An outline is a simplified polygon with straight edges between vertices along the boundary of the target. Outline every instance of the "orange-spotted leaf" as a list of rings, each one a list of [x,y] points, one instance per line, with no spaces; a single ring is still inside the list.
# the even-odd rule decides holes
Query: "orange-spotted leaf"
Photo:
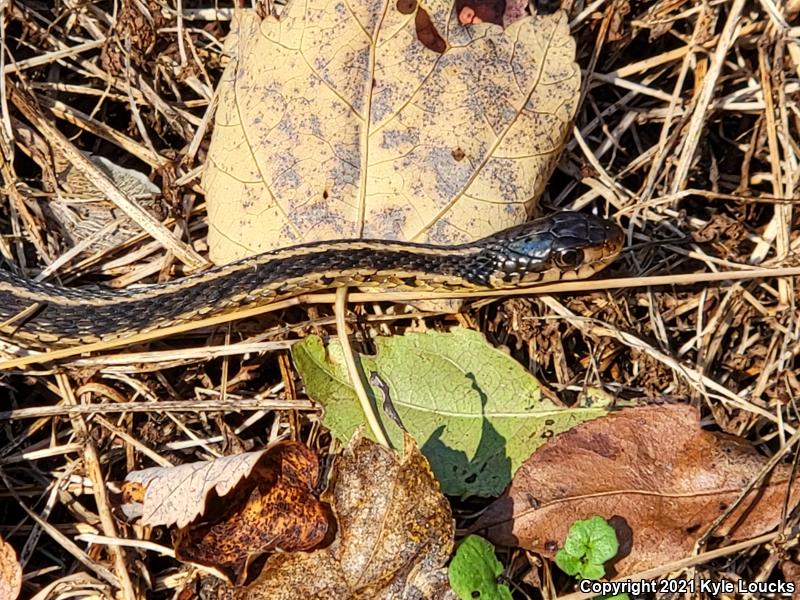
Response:
[[[256,600],[292,600],[298,598],[364,599],[421,598],[432,600],[456,598],[450,589],[444,565],[452,551],[454,528],[449,504],[442,494],[428,463],[409,436],[405,438],[405,449],[401,457],[369,440],[357,437],[336,461],[325,500],[329,500],[338,520],[337,535],[329,546],[309,553],[287,552],[270,556],[257,580],[245,589],[228,588],[214,597]]]
[[[319,478],[318,457],[303,444],[291,441],[279,443],[265,451],[250,453],[166,469],[159,468],[131,473],[126,484],[139,483],[145,490],[141,510],[143,522],[150,525],[178,524],[181,528],[175,538],[176,556],[183,561],[197,563],[216,568],[237,584],[244,584],[248,579],[252,562],[265,554],[280,550],[285,551],[308,550],[319,545],[327,533],[331,517],[327,508],[313,493]]]
[[[22,576],[22,569],[17,558],[15,550],[6,542],[0,537],[0,599],[5,600],[13,600],[17,598],[21,590]]]

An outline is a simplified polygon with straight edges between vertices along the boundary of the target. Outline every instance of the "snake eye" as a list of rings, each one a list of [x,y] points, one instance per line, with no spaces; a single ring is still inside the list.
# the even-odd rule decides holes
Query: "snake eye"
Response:
[[[557,251],[554,257],[554,261],[557,266],[563,268],[570,268],[570,269],[578,267],[584,261],[584,254],[583,250],[577,249],[567,249],[565,250]]]

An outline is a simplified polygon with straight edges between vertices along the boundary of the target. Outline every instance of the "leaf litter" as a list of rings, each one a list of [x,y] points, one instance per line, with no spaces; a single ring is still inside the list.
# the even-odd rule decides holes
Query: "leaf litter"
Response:
[[[455,600],[449,588],[444,564],[449,558],[453,545],[454,525],[449,504],[443,495],[429,465],[411,438],[407,436],[400,456],[357,434],[334,463],[332,481],[324,499],[330,503],[338,522],[336,537],[328,547],[308,552],[291,552],[275,554],[268,558],[259,578],[246,588],[215,588],[220,600],[288,600],[296,598],[311,598],[349,600],[366,599],[424,598],[432,600]]]
[[[202,463],[189,463],[169,468],[157,467],[128,473],[123,489],[123,497],[137,499],[120,506],[127,517],[147,526],[178,525],[174,545],[177,559],[216,568],[239,586],[251,579],[250,565],[264,554],[280,551],[310,550],[322,542],[330,528],[335,528],[326,505],[319,501],[314,491],[320,476],[318,457],[303,444],[288,441],[279,443],[264,451],[228,456]]]

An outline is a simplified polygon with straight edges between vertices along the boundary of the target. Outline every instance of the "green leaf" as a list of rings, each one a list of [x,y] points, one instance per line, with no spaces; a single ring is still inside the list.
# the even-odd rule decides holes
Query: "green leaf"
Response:
[[[586,520],[575,521],[571,526],[564,544],[564,550],[575,557],[581,558],[585,557],[587,562],[602,564],[614,557],[618,551],[618,544],[615,530],[599,515]]]
[[[448,574],[451,588],[461,600],[472,600],[477,597],[483,600],[511,600],[512,596],[509,588],[504,584],[498,582],[498,576],[503,572],[503,565],[496,558],[493,545],[482,537],[474,535],[470,535],[464,539],[458,548],[448,568]]]
[[[500,494],[524,460],[551,437],[582,422],[602,416],[607,412],[604,406],[561,408],[542,396],[538,381],[508,355],[492,347],[480,333],[457,327],[450,333],[428,332],[376,338],[376,356],[359,355],[360,368],[367,377],[374,371],[388,387],[391,406],[430,462],[445,494],[460,496],[491,496]],[[339,440],[346,442],[365,420],[349,379],[338,342],[334,341],[326,347],[318,336],[311,336],[291,348],[294,363],[304,382],[308,395],[325,406],[323,422]],[[401,447],[402,430],[387,414],[384,408],[384,397],[379,389],[370,388],[376,413],[394,446]]]
[[[618,407],[634,403],[617,398],[612,394],[600,388],[594,387],[587,387],[578,394],[578,402],[583,406],[589,407],[598,405],[603,406],[607,406],[613,403]]]
[[[584,558],[589,550],[590,537],[589,536],[589,530],[587,526],[587,521],[579,521],[573,523],[570,528],[564,543],[563,550],[572,556],[580,559]]]
[[[581,573],[583,564],[580,558],[576,557],[562,549],[558,551],[555,557],[555,562],[560,569],[568,575],[575,576]]]
[[[587,562],[601,565],[616,556],[618,549],[618,543],[615,530],[608,523],[605,519],[599,516],[595,516],[587,520],[577,521],[570,528],[564,547],[572,555],[585,557]]]
[[[618,543],[615,530],[605,519],[599,516],[594,516],[589,519],[576,521],[571,525],[562,549],[557,553],[555,560],[560,569],[569,575],[585,579],[601,579],[605,574],[604,563],[616,556],[618,549]]]
[[[602,564],[598,564],[587,562],[583,562],[581,568],[580,577],[584,579],[598,580],[605,576],[605,570]]]

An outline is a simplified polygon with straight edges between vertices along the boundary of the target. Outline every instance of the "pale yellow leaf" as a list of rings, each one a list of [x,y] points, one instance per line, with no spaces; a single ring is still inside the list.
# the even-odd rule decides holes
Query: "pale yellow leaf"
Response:
[[[259,20],[253,13],[238,13],[229,47],[235,56],[221,80],[215,126],[204,181],[208,202],[211,259],[220,264],[250,254],[305,241],[355,237],[388,238],[437,243],[452,243],[475,239],[527,218],[528,210],[549,177],[578,102],[579,72],[574,60],[575,48],[563,13],[520,19],[505,30],[495,25],[460,26],[448,0],[425,2],[425,9],[449,48],[442,54],[429,50],[418,41],[413,16],[399,13],[394,1],[374,0],[347,3],[342,0],[290,2],[280,19]]]
[[[128,519],[141,518],[141,523],[148,526],[175,525],[182,528],[203,514],[206,499],[212,491],[219,497],[223,497],[232,491],[241,480],[249,476],[264,454],[264,450],[223,457],[214,460],[190,463],[168,468],[154,467],[131,472],[126,477],[125,482],[138,484],[145,490],[143,499],[135,503],[131,503],[121,506]]]

